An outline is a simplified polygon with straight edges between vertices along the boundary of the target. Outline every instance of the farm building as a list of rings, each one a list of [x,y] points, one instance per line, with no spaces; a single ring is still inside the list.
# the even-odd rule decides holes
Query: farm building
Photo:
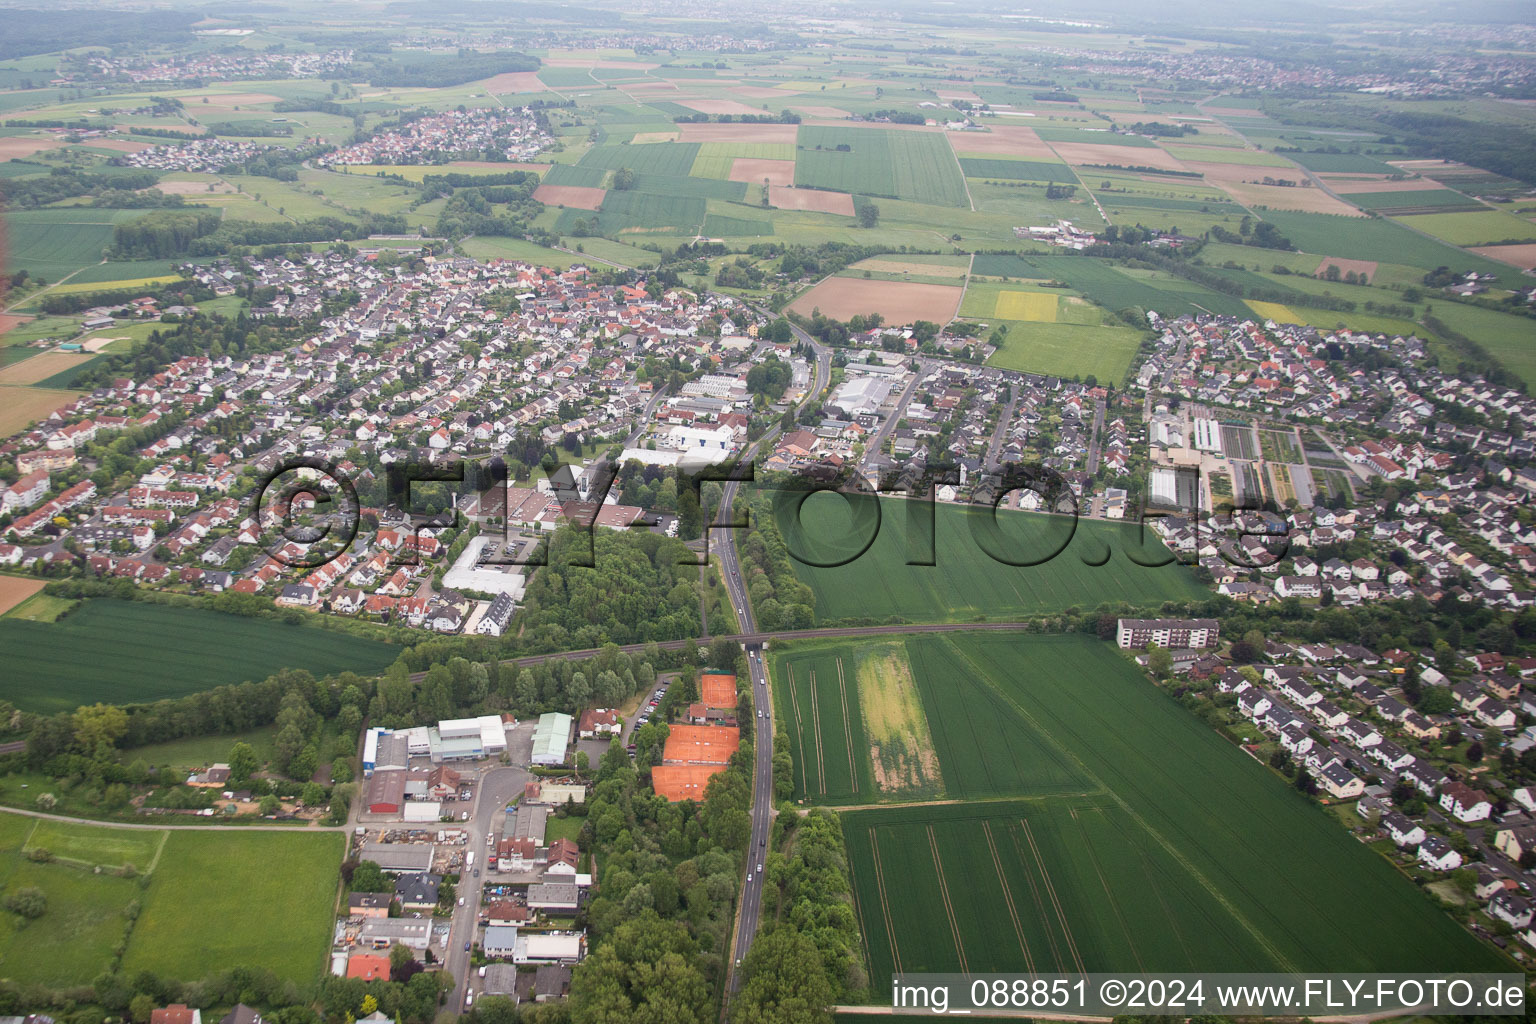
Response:
[[[734,711],[738,703],[735,676],[730,674],[703,674],[700,682],[702,703],[708,708],[724,709]]]
[[[536,765],[555,765],[565,763],[573,721],[571,715],[560,713],[549,713],[540,716],[534,735],[533,744],[532,763]]]
[[[725,765],[740,746],[740,730],[733,726],[706,726],[677,724],[672,726],[664,748],[663,759],[665,763],[688,765],[714,764]]]
[[[710,778],[726,769],[724,765],[661,765],[652,769],[652,784],[656,794],[671,802],[686,800],[702,800]]]

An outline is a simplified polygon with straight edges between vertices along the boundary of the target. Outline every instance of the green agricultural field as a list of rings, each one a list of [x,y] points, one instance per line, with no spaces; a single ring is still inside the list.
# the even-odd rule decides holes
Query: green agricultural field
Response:
[[[1281,158],[1266,152],[1217,146],[1199,146],[1166,144],[1161,147],[1171,155],[1182,161],[1205,162],[1261,167],[1290,168],[1290,164]]]
[[[947,140],[939,133],[859,127],[800,127],[795,172],[795,184],[851,193],[904,199],[941,206],[969,207],[960,168]],[[836,148],[841,145],[851,147],[841,151]]]
[[[1078,179],[1067,164],[1043,161],[988,158],[973,158],[961,157],[960,163],[965,175],[972,178],[991,178],[1008,180],[1039,181],[1077,184]]]
[[[561,210],[555,222],[556,230],[562,234],[573,234],[576,221],[597,222],[598,233],[612,236],[624,231],[646,231],[660,234],[691,235],[698,230],[705,217],[706,200],[695,197],[658,196],[634,191],[608,192],[600,211],[595,212],[571,208]]]
[[[1446,213],[1433,213],[1401,217],[1398,222],[1428,233],[1456,245],[1467,246],[1483,245],[1504,242],[1523,242],[1536,241],[1536,224],[1503,212],[1483,209],[1476,212]]]
[[[1443,265],[1495,274],[1506,287],[1515,287],[1521,280],[1520,272],[1513,267],[1466,252],[1416,233],[1393,221],[1380,218],[1366,219],[1290,211],[1264,210],[1263,219],[1272,223],[1301,251],[1323,255],[1397,263],[1429,270]],[[1264,253],[1255,251],[1254,260],[1262,262]]]
[[[634,145],[602,145],[593,147],[580,159],[579,166],[586,168],[599,168],[611,171],[625,166],[639,174],[653,174],[687,177],[699,152],[699,144],[675,142]]]
[[[882,521],[867,551],[846,565],[824,568],[794,562],[795,571],[816,593],[816,613],[821,620],[903,618],[913,622],[1000,620],[1060,611],[1073,606],[1092,608],[1104,601],[1122,600],[1137,605],[1155,605],[1167,600],[1194,600],[1206,596],[1187,569],[1177,563],[1145,568],[1130,561],[1128,551],[1148,563],[1171,558],[1149,532],[1145,547],[1137,543],[1137,527],[1094,520],[1074,523],[1070,518],[1004,511],[998,513],[998,537],[988,535],[989,515],[975,507],[941,504],[934,509],[934,565],[908,565],[909,556],[921,553],[907,544],[909,504],[899,499],[880,499]],[[775,516],[794,552],[823,563],[847,558],[871,536],[867,526],[855,527],[846,502],[834,495],[817,495],[803,502],[799,530]],[[981,543],[1013,561],[1049,559],[1035,566],[1006,565],[984,551]],[[1107,545],[1115,552],[1106,564],[1091,567],[1083,559],[1101,560]],[[976,532],[988,536],[978,543]]]
[[[1365,210],[1378,211],[1397,211],[1423,209],[1458,208],[1476,210],[1487,210],[1486,206],[1458,191],[1450,189],[1431,189],[1427,190],[1350,193],[1346,198],[1348,202]]]
[[[744,182],[699,177],[652,174],[637,174],[633,190],[661,196],[692,197],[733,201],[744,200],[749,186]]]
[[[92,598],[59,622],[41,623],[0,618],[0,661],[8,667],[0,681],[0,696],[29,711],[54,712],[93,702],[132,703],[182,696],[219,685],[263,678],[283,667],[305,668],[319,675],[350,669],[362,673],[380,672],[397,656],[394,646],[326,630],[227,615],[203,609]]]
[[[1028,261],[1039,267],[1046,278],[1060,280],[1090,299],[1111,310],[1138,307],[1144,310],[1155,310],[1166,316],[1205,312],[1247,315],[1240,300],[1187,281],[1149,272],[1143,275],[1133,274],[1102,260],[1073,257],[1030,257]]]
[[[167,977],[194,981],[229,963],[268,968],[308,992],[321,975],[331,934],[344,837],[336,832],[317,834],[266,832],[213,833],[173,831],[143,897],[144,906],[133,930],[121,967],[126,974],[146,969]]]
[[[717,141],[701,143],[698,153],[699,159],[723,157],[735,158],[794,160],[796,155],[795,145],[790,143],[732,142]]]
[[[91,860],[113,844],[124,842],[120,830],[46,822],[11,814],[0,814],[0,884],[10,891],[24,887],[41,888],[49,902],[44,916],[27,924],[12,913],[0,914],[0,976],[56,987],[86,986],[112,964],[114,949],[122,943],[129,927],[128,906],[142,895],[136,880],[98,873],[69,862],[35,863],[22,853],[35,829],[45,829],[49,842],[58,842]],[[165,831],[134,832],[129,842],[160,843]]]
[[[602,187],[608,175],[608,171],[605,167],[561,164],[554,164],[541,180],[543,184],[585,187]]]
[[[767,219],[738,217],[724,214],[708,213],[699,232],[706,237],[739,236],[761,237],[774,235],[773,221]]]
[[[871,642],[791,644],[770,659],[779,727],[787,733],[794,764],[796,798],[829,805],[1070,794],[1093,788],[1070,765],[1060,759],[1015,710],[964,671],[956,672],[948,641],[937,635]]]
[[[1050,275],[1045,268],[1049,264],[1046,258],[1021,254],[977,254],[972,265],[972,277],[1009,277],[1031,279],[1048,279]]]
[[[56,209],[15,211],[3,214],[7,246],[7,268],[12,271],[23,268],[54,283],[85,266],[101,262],[106,248],[112,244],[113,224],[140,215],[145,211],[118,211],[89,208],[54,208]]]
[[[1286,153],[1287,157],[1309,170],[1325,173],[1404,174],[1401,169],[1369,156],[1353,154],[1305,153]]]
[[[870,750],[862,722],[858,689],[857,650],[850,646],[776,652],[772,660],[775,706],[781,728],[789,732],[794,764],[796,797],[834,804],[868,802],[880,798],[871,770]]]
[[[1530,384],[1536,385],[1536,321],[1523,317],[1461,303],[1435,302],[1432,315],[1453,330],[1479,343],[1504,366]]]
[[[1005,801],[849,810],[842,819],[872,979],[898,971],[1499,970],[1503,960],[1437,908],[1386,862],[1151,683],[1112,646],[1083,636],[1049,638],[977,634],[912,639],[932,649],[913,656],[914,677],[956,716],[986,695],[992,709],[976,709],[954,744],[933,724],[940,766],[949,782],[956,750],[1003,785],[1009,777],[1005,751],[1024,735],[1038,750],[1014,749],[1022,772],[1045,760],[1073,774],[1080,790]]]
[[[556,251],[522,239],[486,236],[477,236],[460,242],[460,248],[472,258],[483,261],[499,258],[525,261],[540,266],[562,269],[585,261],[581,255]],[[590,243],[592,239],[586,239],[582,242]]]

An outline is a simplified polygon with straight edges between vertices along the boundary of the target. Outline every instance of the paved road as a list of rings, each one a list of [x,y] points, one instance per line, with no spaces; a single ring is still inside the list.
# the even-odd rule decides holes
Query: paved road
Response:
[[[448,996],[447,1010],[461,1014],[470,979],[469,954],[465,944],[473,943],[485,879],[483,873],[488,847],[485,836],[494,832],[506,806],[522,794],[524,786],[531,776],[524,766],[498,766],[484,771],[479,780],[474,810],[470,821],[453,826],[470,832],[465,851],[475,853],[475,869],[462,873],[457,892],[464,904],[456,908],[451,919],[445,968],[456,981]],[[476,878],[474,871],[481,871],[482,875]]]
[[[749,951],[759,923],[763,882],[761,870],[773,818],[771,701],[762,659],[763,643],[759,640],[745,642],[754,706],[760,713],[753,719],[755,760],[747,873],[738,910],[727,991],[732,994],[740,988],[741,977],[733,968]],[[755,623],[734,542],[728,539],[719,549],[726,586],[743,628],[750,634],[755,633]],[[729,508],[737,483],[727,483],[725,505]]]
[[[1009,398],[1000,415],[986,453],[984,465],[987,470],[995,470],[998,465],[998,454],[1006,437],[1008,428],[1012,420],[1019,396],[1017,383],[1010,386]]]
[[[739,989],[743,978],[734,968],[748,953],[760,922],[763,885],[762,871],[774,815],[772,764],[772,703],[763,662],[763,646],[769,636],[758,634],[733,536],[729,532],[718,550],[728,595],[734,606],[743,632],[735,638],[746,649],[753,706],[759,713],[750,724],[754,729],[754,774],[747,864],[728,966],[727,999]],[[799,406],[802,410],[818,399],[830,382],[831,352],[795,326],[795,338],[810,346],[817,360],[813,382]],[[745,452],[743,462],[750,461],[760,447],[766,446],[779,431],[776,425]],[[730,509],[741,485],[732,480],[723,487],[722,509]]]
[[[1097,470],[1100,457],[1100,440],[1106,411],[1105,402],[1101,398],[1096,404],[1089,445],[1085,462],[1085,472],[1092,476]]]
[[[907,407],[916,392],[918,384],[929,372],[932,364],[927,360],[918,360],[918,369],[898,399],[891,412],[868,443],[865,452],[865,460],[882,453],[886,442],[904,416]]]
[[[278,831],[290,833],[299,833],[319,831],[349,831],[349,825],[325,826],[312,823],[308,825],[255,824],[247,825],[215,824],[178,824],[167,821],[124,822],[77,817],[4,806],[0,806],[0,812],[53,821],[86,824],[108,828],[139,830],[166,830],[170,829],[204,831]]]

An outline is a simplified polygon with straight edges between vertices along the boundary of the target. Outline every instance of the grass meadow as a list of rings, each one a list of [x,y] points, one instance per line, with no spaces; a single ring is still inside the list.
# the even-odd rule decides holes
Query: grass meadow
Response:
[[[306,990],[319,979],[329,945],[344,838],[340,833],[311,834],[268,832],[219,833],[172,831],[143,897],[143,906],[123,958],[123,972],[146,970],[182,980],[195,980],[230,964],[265,967]]]

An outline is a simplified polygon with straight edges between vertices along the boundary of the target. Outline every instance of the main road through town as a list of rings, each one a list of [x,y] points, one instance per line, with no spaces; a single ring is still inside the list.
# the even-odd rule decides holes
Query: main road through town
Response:
[[[754,727],[754,769],[750,829],[743,886],[736,919],[736,928],[727,969],[726,1005],[742,983],[742,974],[736,969],[748,953],[759,924],[764,881],[763,872],[774,813],[772,763],[772,708],[763,656],[763,641],[749,638],[757,631],[732,531],[726,531],[717,547],[726,590],[735,608],[746,652],[753,706],[757,712],[748,725]],[[792,327],[797,340],[809,347],[815,358],[815,376],[798,408],[818,400],[830,382],[831,352],[797,327]],[[720,515],[729,516],[739,489],[739,481],[728,481],[723,488]],[[742,461],[750,465],[757,451],[778,433],[777,425],[746,450]]]

